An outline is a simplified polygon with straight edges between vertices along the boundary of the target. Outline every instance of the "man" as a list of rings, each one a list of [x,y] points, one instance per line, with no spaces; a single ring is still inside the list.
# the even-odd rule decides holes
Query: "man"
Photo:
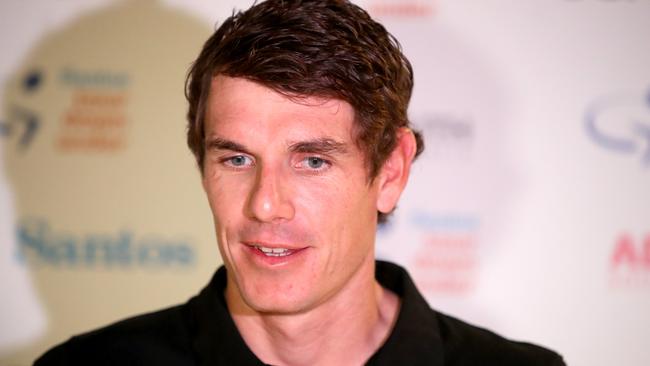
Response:
[[[188,144],[195,155],[213,215],[219,247],[224,263],[206,289],[186,304],[133,318],[75,338],[51,350],[35,364],[255,365],[564,365],[558,354],[533,345],[509,341],[497,335],[431,310],[414,286],[404,268],[374,260],[375,229],[395,207],[408,179],[411,162],[424,148],[419,134],[410,129],[406,112],[413,84],[411,66],[400,50],[398,43],[360,8],[342,0],[269,0],[228,18],[206,43],[188,76]]]

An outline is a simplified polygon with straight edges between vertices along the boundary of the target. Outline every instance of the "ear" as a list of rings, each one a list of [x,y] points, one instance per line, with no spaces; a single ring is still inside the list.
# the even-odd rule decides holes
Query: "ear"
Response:
[[[388,213],[392,211],[396,205],[402,192],[404,189],[408,180],[411,165],[415,155],[417,146],[414,134],[409,128],[403,127],[398,130],[396,147],[391,153],[382,167],[378,176],[378,187],[377,210],[383,213]]]

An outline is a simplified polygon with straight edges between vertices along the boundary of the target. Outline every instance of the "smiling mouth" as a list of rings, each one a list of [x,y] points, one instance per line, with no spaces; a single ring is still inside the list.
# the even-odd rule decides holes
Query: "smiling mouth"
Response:
[[[288,249],[284,248],[271,248],[255,245],[254,247],[259,251],[265,255],[271,257],[280,257],[287,256],[293,253],[295,250]]]

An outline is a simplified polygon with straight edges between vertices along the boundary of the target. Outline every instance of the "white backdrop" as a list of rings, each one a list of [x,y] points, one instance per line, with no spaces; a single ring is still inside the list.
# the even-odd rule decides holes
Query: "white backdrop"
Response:
[[[406,265],[432,306],[513,338],[541,344],[559,351],[570,365],[650,365],[650,310],[650,21],[650,0],[368,0],[357,2],[378,18],[400,41],[415,70],[415,91],[410,110],[411,121],[424,132],[427,149],[415,166],[411,182],[391,223],[378,233],[378,256]],[[22,218],[14,203],[16,189],[5,176],[5,160],[0,156],[0,289],[4,293],[0,313],[0,357],[23,365],[58,339],[43,340],[55,323],[65,328],[65,320],[53,321],[30,277],[41,271],[17,259],[14,226]],[[10,1],[0,2],[0,99],[5,100],[5,85],[43,37],[88,14],[116,4],[110,1]],[[247,7],[251,1],[167,1],[160,4],[187,14],[209,27],[236,8]],[[216,263],[199,259],[195,267],[209,270],[189,269],[192,285],[208,281],[205,275]],[[7,146],[15,142],[8,125],[8,112],[5,104],[0,111],[0,141]],[[173,302],[169,298],[154,298],[137,309],[154,309]],[[131,314],[115,311],[96,321],[96,325]],[[131,271],[116,269],[110,273],[123,280]],[[68,335],[80,331],[80,324],[58,331]],[[200,244],[216,252],[216,244],[199,239]],[[151,276],[171,276],[164,268]],[[47,271],[70,271],[53,267]]]

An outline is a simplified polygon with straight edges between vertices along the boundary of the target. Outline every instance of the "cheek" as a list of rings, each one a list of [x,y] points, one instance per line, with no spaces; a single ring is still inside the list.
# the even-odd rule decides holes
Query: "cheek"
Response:
[[[216,214],[215,210],[218,208],[216,204],[220,199],[219,195],[221,194],[219,187],[222,185],[219,183],[220,179],[210,176],[212,177],[203,177],[203,186],[207,196],[210,207],[212,212]]]
[[[325,232],[328,236],[337,235],[343,235],[357,222],[366,222],[368,218],[372,218],[375,213],[374,203],[370,202],[370,193],[367,186],[363,183],[359,184],[349,177],[337,177],[340,179],[328,178],[318,182],[311,182],[303,184],[294,184],[293,199],[296,208],[296,212],[300,212],[313,228],[317,228],[316,232]]]
[[[218,175],[214,175],[208,178],[204,178],[204,187],[208,198],[209,204],[215,220],[215,224],[223,225],[227,219],[231,219],[236,212],[241,212],[244,203],[246,198],[246,182],[241,179],[236,179],[233,177],[223,177]]]
[[[237,241],[236,235],[238,224],[242,216],[243,207],[245,200],[244,192],[245,182],[235,182],[232,176],[225,176],[213,175],[205,182],[205,188],[209,203],[212,212],[216,237],[220,253],[223,260],[227,265],[233,261],[233,255],[229,244]]]
[[[349,192],[333,179],[328,178],[315,182],[305,182],[298,180],[293,186],[292,200],[297,209],[297,212],[302,212],[307,214],[320,220],[320,226],[330,220],[335,219],[340,215],[345,214],[352,198]]]

